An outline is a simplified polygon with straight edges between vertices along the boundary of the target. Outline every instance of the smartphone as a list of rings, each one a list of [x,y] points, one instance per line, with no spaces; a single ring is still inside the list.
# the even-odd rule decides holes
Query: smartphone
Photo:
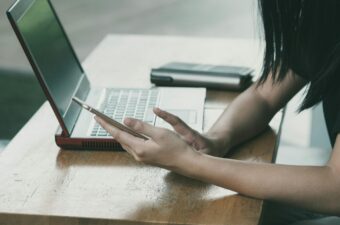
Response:
[[[141,134],[136,132],[128,127],[109,117],[103,113],[96,109],[90,106],[78,98],[76,97],[72,97],[73,101],[75,102],[83,108],[99,117],[111,125],[122,131],[126,132],[136,137],[146,140],[150,139]]]

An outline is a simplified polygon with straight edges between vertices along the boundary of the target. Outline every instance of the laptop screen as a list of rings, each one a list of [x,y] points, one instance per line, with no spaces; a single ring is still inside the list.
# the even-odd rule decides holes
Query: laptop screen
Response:
[[[50,95],[60,116],[62,117],[68,131],[71,131],[77,118],[79,107],[72,106],[74,115],[66,115],[76,91],[84,75],[78,60],[74,53],[72,48],[52,8],[47,0],[33,0],[21,16],[16,22],[17,27],[36,67],[43,79]]]

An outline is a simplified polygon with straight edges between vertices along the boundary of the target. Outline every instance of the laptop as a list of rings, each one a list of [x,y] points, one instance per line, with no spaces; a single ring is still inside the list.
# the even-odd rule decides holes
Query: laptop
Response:
[[[67,149],[94,150],[122,150],[121,146],[102,128],[95,122],[93,115],[83,109],[71,99],[75,97],[97,108],[108,116],[120,122],[126,117],[133,117],[157,126],[171,128],[168,124],[153,114],[152,109],[156,106],[175,114],[196,130],[202,131],[203,121],[203,113],[206,90],[201,88],[166,88],[134,89],[102,87],[96,87],[91,84],[84,71],[75,53],[59,19],[50,1],[46,0],[17,0],[7,12],[8,18],[21,44],[39,82],[60,124],[55,136],[56,144],[62,148]],[[124,80],[124,75],[120,78]]]

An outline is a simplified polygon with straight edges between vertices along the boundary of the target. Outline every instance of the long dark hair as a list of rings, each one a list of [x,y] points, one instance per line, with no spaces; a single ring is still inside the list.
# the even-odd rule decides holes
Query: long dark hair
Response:
[[[320,102],[329,91],[335,88],[339,88],[340,64],[340,0],[259,0],[259,7],[262,18],[266,46],[265,51],[263,69],[259,84],[263,83],[268,77],[271,72],[275,82],[281,82],[290,69],[296,74],[306,78],[311,81],[306,96],[300,107],[300,111],[310,107]]]

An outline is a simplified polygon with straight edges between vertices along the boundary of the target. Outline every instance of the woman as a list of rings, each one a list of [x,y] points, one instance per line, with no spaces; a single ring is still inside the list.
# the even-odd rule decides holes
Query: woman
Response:
[[[339,86],[340,66],[340,0],[259,0],[263,23],[266,46],[265,53],[263,74],[257,82],[242,94],[227,108],[209,131],[204,134],[197,133],[175,116],[160,109],[154,109],[154,113],[172,125],[176,133],[166,129],[157,128],[137,120],[129,118],[125,119],[124,123],[136,131],[149,136],[151,140],[145,141],[118,130],[96,117],[97,120],[136,160],[168,169],[180,174],[230,189],[248,196],[287,204],[320,213],[340,216],[340,90]],[[304,110],[322,102],[324,109],[326,122],[333,148],[333,152],[331,158],[325,166],[296,166],[265,164],[246,162],[222,158],[232,148],[264,131],[272,117],[300,90],[308,84],[308,91],[302,104],[300,110]],[[328,218],[326,224],[333,222],[338,218]]]

